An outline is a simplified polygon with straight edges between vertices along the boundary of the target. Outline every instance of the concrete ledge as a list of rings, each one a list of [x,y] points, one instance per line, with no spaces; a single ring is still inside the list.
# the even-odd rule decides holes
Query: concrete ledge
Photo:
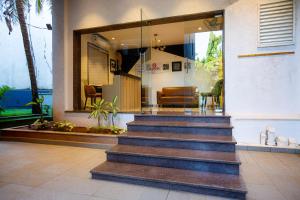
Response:
[[[79,142],[61,141],[55,140],[39,139],[15,137],[4,137],[6,138],[0,137],[0,141],[19,142],[33,143],[40,144],[58,145],[63,146],[81,147],[85,148],[104,149],[109,149],[115,145],[109,144],[90,143]]]
[[[291,147],[283,147],[273,146],[257,145],[253,145],[237,144],[236,146],[236,150],[256,151],[266,152],[281,153],[298,154],[300,154],[300,147],[293,148]]]
[[[62,145],[93,148],[107,149],[117,144],[117,136],[115,135],[98,134],[88,133],[66,132],[53,131],[47,130],[31,130],[26,127],[28,126],[20,126],[22,127],[9,128],[1,130],[0,135],[0,140],[9,141],[27,142],[32,143],[52,144],[57,145]]]

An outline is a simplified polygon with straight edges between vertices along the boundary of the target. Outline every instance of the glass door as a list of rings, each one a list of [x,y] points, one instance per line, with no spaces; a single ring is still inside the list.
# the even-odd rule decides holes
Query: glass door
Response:
[[[146,113],[148,112],[152,112],[152,109],[154,105],[154,101],[153,103],[155,97],[152,91],[152,72],[151,55],[152,47],[151,49],[152,44],[151,35],[151,25],[150,27],[147,21],[148,18],[142,9],[141,10],[141,38],[140,59],[140,66],[141,80],[141,100],[142,112]]]
[[[185,97],[184,109],[186,113],[190,113],[195,112],[200,113],[211,114],[222,113],[223,111],[224,92],[223,87],[224,82],[223,73],[223,16],[218,15],[214,17],[184,22],[184,60],[182,64],[183,65],[184,75]]]

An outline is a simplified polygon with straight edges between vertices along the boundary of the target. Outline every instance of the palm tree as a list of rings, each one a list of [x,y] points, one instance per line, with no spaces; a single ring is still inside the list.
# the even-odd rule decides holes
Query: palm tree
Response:
[[[27,9],[30,0],[0,0],[1,3],[0,8],[0,19],[4,18],[7,26],[9,30],[9,35],[12,31],[12,24],[19,23],[23,40],[23,42],[27,63],[30,80],[32,96],[32,101],[38,103],[32,105],[32,113],[35,114],[41,113],[42,111],[40,108],[39,103],[35,100],[39,99],[38,93],[38,89],[35,71],[35,65],[34,65],[32,53],[27,26],[25,18],[25,12],[23,12]],[[37,13],[41,13],[45,0],[36,0],[36,9]],[[47,1],[51,4],[50,0]]]

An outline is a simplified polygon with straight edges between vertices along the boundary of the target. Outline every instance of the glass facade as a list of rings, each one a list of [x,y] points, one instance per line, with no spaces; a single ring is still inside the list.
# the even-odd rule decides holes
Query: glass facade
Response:
[[[94,101],[101,98],[110,102],[116,95],[118,99],[118,105],[121,112],[157,112],[161,111],[198,112],[222,112],[224,98],[223,85],[223,16],[217,16],[187,21],[182,20],[177,22],[152,24],[146,14],[141,9],[141,26],[81,35],[81,107],[87,111]]]

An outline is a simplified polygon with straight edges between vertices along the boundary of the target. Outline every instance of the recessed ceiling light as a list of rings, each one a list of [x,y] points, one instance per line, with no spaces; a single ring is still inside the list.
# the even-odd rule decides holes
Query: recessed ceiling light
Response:
[[[110,38],[113,40],[115,40],[115,37]]]
[[[198,30],[201,31],[202,29],[202,27],[198,27]]]
[[[221,14],[216,15],[214,16],[215,18],[222,17],[224,16]]]
[[[121,43],[121,46],[124,46],[124,43]]]

